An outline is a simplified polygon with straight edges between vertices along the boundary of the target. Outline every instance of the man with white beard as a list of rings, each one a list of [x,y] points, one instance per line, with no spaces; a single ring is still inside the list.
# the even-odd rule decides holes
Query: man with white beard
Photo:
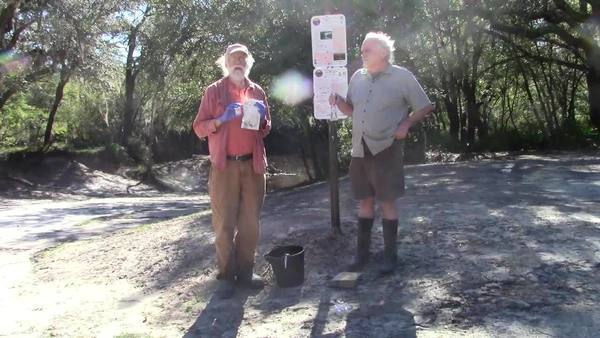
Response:
[[[379,272],[386,274],[393,273],[397,260],[398,211],[396,204],[398,198],[404,194],[403,148],[405,140],[411,127],[432,113],[434,107],[414,75],[405,68],[393,64],[394,41],[386,34],[379,32],[371,32],[366,35],[361,47],[361,55],[364,67],[355,72],[350,80],[347,97],[342,97],[338,94],[331,94],[330,104],[337,107],[345,114],[352,117],[352,142],[350,175],[354,197],[359,200],[357,239],[357,249],[354,262],[348,267],[348,271],[361,271],[369,261],[371,232],[375,215],[375,200],[379,203],[381,208],[384,245],[383,263]]]
[[[224,77],[207,87],[192,127],[199,138],[208,137],[211,164],[209,180],[209,186],[218,270],[218,284],[216,295],[220,298],[230,298],[235,291],[235,286],[261,288],[264,284],[260,276],[253,273],[255,252],[259,236],[260,216],[265,194],[265,175],[267,163],[263,139],[271,130],[271,118],[265,93],[263,89],[248,78],[254,60],[247,47],[241,44],[228,45],[224,55],[216,62],[222,69]],[[251,108],[261,116],[258,130],[242,128],[242,120],[245,106],[248,111],[248,101],[255,106]]]

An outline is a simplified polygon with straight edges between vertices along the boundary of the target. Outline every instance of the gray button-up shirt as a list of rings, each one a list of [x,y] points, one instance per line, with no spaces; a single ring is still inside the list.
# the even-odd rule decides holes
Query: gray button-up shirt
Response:
[[[353,105],[352,120],[353,124],[351,157],[364,157],[364,150],[362,144],[363,139],[372,154],[376,154],[391,146],[394,141],[394,134],[400,124],[408,117],[409,111],[417,111],[424,108],[431,103],[428,97],[412,73],[403,67],[390,65],[386,70],[373,77],[364,68],[356,71],[350,79],[347,97],[347,101]]]

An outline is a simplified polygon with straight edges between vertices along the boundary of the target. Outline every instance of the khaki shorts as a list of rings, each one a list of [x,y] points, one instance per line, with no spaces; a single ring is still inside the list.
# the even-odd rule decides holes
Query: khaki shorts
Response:
[[[404,140],[395,140],[393,144],[381,152],[373,156],[366,145],[363,140],[364,154],[364,158],[352,157],[350,165],[350,175],[354,197],[359,200],[374,197],[379,201],[385,201],[394,200],[404,194],[405,186],[403,162],[404,144]]]

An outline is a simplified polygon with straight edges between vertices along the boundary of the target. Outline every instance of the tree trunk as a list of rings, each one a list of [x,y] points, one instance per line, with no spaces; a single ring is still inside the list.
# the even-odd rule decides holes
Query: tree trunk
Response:
[[[535,100],[531,92],[529,81],[526,73],[521,63],[518,63],[521,69],[521,73],[523,80],[523,88],[524,88],[531,106],[530,108],[539,126],[542,127],[544,140],[547,141],[550,134],[547,124],[543,120],[540,115],[536,106]]]
[[[477,127],[477,131],[478,139],[481,140],[487,137],[488,136],[489,128],[489,114],[486,114],[487,110],[487,105],[484,105],[484,102],[478,102],[476,108],[478,113],[479,119],[479,123]]]
[[[600,47],[596,44],[591,47],[586,53],[587,61],[589,69],[586,77],[588,88],[588,93],[590,120],[592,126],[598,130],[600,130]],[[600,16],[600,0],[590,1],[589,2],[592,8],[592,17],[596,16],[596,21]]]
[[[133,130],[135,109],[134,104],[135,83],[137,75],[137,70],[135,66],[135,59],[133,55],[137,44],[137,28],[132,28],[128,38],[128,52],[126,61],[125,80],[125,100],[123,116],[123,128],[121,140],[121,145],[126,146]]]
[[[458,144],[459,142],[459,134],[460,128],[459,115],[457,105],[448,95],[445,95],[444,101],[446,109],[448,116],[450,127],[450,134],[453,140]]]
[[[327,135],[321,127],[317,121],[314,127],[308,130],[308,140],[311,153],[311,157],[313,162],[314,171],[316,180],[320,180],[326,177],[328,167],[323,165],[328,162],[325,161],[326,157],[322,155],[327,154],[326,149],[323,149],[323,145],[319,136],[320,135]]]
[[[15,0],[13,1],[9,1],[5,8],[0,9],[0,53],[10,50],[10,42],[12,39],[7,36],[14,28],[14,18],[20,5],[20,0]],[[15,94],[18,91],[14,87],[6,89],[2,86],[4,90],[0,96],[0,111],[11,96]],[[0,73],[0,84],[3,80],[4,74]]]
[[[44,140],[43,149],[47,149],[51,145],[52,139],[52,130],[56,114],[59,106],[62,100],[64,93],[64,88],[68,82],[70,78],[71,74],[71,70],[65,66],[61,71],[60,75],[60,79],[56,89],[54,101],[52,107],[50,111],[46,128],[45,133]]]
[[[476,101],[475,84],[467,84],[463,86],[463,93],[465,97],[466,102],[467,122],[467,136],[466,140],[470,146],[468,147],[473,147],[475,144],[475,132],[477,128],[481,125],[479,109],[479,106]]]
[[[600,69],[591,67],[590,68],[586,77],[588,89],[588,93],[590,121],[593,127],[600,131]]]
[[[3,8],[0,12],[0,52],[10,49],[10,42],[14,39],[8,39],[7,34],[14,30],[14,19],[20,6],[21,0],[12,0],[14,1],[9,1],[5,8]]]
[[[574,74],[571,89],[569,102],[567,119],[567,123],[570,127],[574,127],[576,124],[575,115],[576,101],[576,97],[582,75],[576,75],[576,71],[574,69],[573,72]]]
[[[17,93],[17,89],[13,87],[9,88],[0,95],[0,110],[2,110],[2,109],[10,97]]]
[[[306,142],[308,154],[312,162],[314,175],[312,179],[318,180],[325,177],[322,167],[320,163],[320,158],[319,153],[317,149],[317,142],[310,124],[310,119],[311,113],[310,108],[305,105],[299,109],[299,113],[302,115],[301,120],[302,127],[304,136]]]
[[[586,75],[586,79],[588,88],[588,96],[590,120],[591,125],[598,130],[600,130],[600,47],[595,46],[591,48],[586,54],[588,66],[588,71]],[[597,11],[600,11],[600,8],[592,8]]]
[[[314,178],[311,172],[307,157],[306,151],[304,145],[301,145],[300,150],[301,148],[301,157],[306,174],[309,181],[312,182],[314,181]]]

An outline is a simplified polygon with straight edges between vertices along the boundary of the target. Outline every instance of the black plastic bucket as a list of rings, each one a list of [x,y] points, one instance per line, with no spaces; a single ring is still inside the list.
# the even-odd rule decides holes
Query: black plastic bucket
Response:
[[[282,287],[292,287],[300,285],[304,282],[304,250],[303,246],[291,245],[289,246],[277,246],[265,255],[265,259],[269,262],[272,268],[277,286]]]

